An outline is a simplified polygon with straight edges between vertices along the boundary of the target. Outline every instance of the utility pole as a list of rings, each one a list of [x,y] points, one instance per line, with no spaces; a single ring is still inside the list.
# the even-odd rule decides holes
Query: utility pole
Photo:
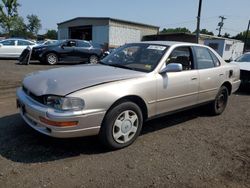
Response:
[[[221,35],[221,31],[224,24],[224,20],[226,19],[228,19],[223,16],[219,16],[219,17],[221,20],[218,24],[219,28],[216,30],[219,30],[219,32],[218,36],[220,37]]]
[[[197,21],[196,36],[196,42],[199,43],[200,29],[200,18],[201,14],[202,0],[199,0],[199,5],[198,10]]]
[[[244,43],[244,47],[243,52],[247,51],[246,50],[248,40],[248,36],[250,25],[250,19],[248,25],[246,32]]]

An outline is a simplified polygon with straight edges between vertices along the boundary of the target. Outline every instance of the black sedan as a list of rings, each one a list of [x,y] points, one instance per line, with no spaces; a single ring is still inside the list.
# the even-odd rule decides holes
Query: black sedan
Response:
[[[68,40],[62,40],[50,45],[45,45],[37,46],[32,48],[31,57],[32,60],[38,60],[43,63],[46,63],[51,65],[56,64],[59,62],[82,62],[97,63],[99,59],[103,55],[103,51],[101,47],[96,45],[94,45],[90,42],[82,40],[76,40],[70,39]],[[26,56],[24,55],[31,52],[27,48],[25,53],[25,50],[22,55],[21,53],[20,59],[22,59],[22,56]]]

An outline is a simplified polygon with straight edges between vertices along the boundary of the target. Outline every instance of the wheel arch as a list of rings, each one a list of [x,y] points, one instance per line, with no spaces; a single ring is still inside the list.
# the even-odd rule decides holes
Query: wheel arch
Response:
[[[44,60],[48,54],[53,53],[57,55],[58,60],[59,62],[60,54],[59,53],[53,50],[49,51],[46,51],[43,55]]]
[[[148,117],[148,109],[146,104],[144,100],[140,97],[136,95],[127,95],[129,96],[125,96],[121,98],[120,98],[113,103],[107,111],[107,113],[114,107],[123,102],[128,101],[133,102],[138,105],[141,110],[143,117],[144,122]]]
[[[231,95],[232,89],[232,84],[228,81],[225,82],[221,85],[224,86],[228,89],[228,94]]]

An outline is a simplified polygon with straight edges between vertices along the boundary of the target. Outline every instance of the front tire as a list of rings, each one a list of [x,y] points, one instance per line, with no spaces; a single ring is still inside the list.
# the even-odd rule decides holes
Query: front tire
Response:
[[[98,56],[94,55],[91,55],[89,58],[89,63],[93,64],[97,64],[99,60]]]
[[[112,108],[106,115],[102,124],[102,125],[99,136],[102,143],[106,146],[111,149],[120,149],[125,147],[128,146],[134,142],[139,135],[141,131],[143,122],[143,118],[142,113],[139,107],[134,103],[129,101],[125,101],[121,103],[120,103]]]
[[[227,87],[223,86],[222,86],[219,91],[217,95],[216,94],[216,98],[215,101],[212,102],[210,106],[212,115],[218,115],[222,114],[225,109],[227,105],[228,99],[228,91]]]
[[[58,58],[56,54],[54,53],[48,53],[46,56],[46,63],[50,65],[54,65],[58,63]]]

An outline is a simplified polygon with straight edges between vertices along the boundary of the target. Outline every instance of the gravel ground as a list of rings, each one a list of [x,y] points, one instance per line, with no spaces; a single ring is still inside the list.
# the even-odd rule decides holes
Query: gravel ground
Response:
[[[134,144],[124,149],[110,152],[104,149],[99,143],[97,137],[66,139],[55,139],[40,134],[28,127],[20,117],[15,106],[15,89],[19,86],[25,74],[35,71],[57,67],[63,65],[52,66],[33,64],[28,66],[15,64],[15,60],[0,60],[0,187],[119,187],[234,187],[250,187],[250,97],[247,91],[238,92],[230,97],[226,111],[220,116],[212,117],[207,115],[204,108],[198,108],[147,122],[143,129],[142,134]]]

